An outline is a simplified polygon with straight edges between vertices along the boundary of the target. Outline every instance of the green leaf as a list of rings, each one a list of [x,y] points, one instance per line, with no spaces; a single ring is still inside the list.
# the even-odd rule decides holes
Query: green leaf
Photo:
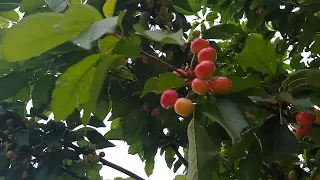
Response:
[[[89,123],[91,114],[95,109],[96,108],[96,104],[97,102],[104,83],[105,78],[106,78],[108,73],[107,72],[109,71],[114,60],[118,60],[118,57],[116,56],[108,55],[104,55],[102,58],[102,59],[98,65],[97,65],[96,69],[92,82],[90,89],[90,96],[89,101],[85,104],[84,109],[84,111],[82,119],[82,123],[83,125],[87,125]]]
[[[283,91],[285,92],[281,92],[278,96],[277,94],[276,99],[285,101],[293,105],[299,110],[306,112],[313,113],[313,110],[311,102],[311,98],[312,94],[310,93],[301,93],[294,96],[293,97],[290,93]]]
[[[207,104],[205,105],[202,113],[210,119],[219,123],[228,133],[232,139],[233,142],[240,140],[242,131],[247,127],[249,126],[249,125],[246,120],[247,120],[243,106],[239,103],[242,101],[237,100],[236,97],[228,96],[224,96],[226,97],[217,97],[216,100],[216,104],[211,104],[213,103]]]
[[[183,30],[181,29],[178,31],[174,33],[166,31],[167,30],[156,30],[150,31],[152,30],[146,30],[139,24],[135,24],[134,27],[135,31],[142,36],[150,40],[161,43],[168,44],[176,44],[182,46],[186,43],[185,42],[183,38]]]
[[[103,52],[107,52],[113,49],[120,40],[120,39],[114,36],[110,35],[98,41],[99,49]]]
[[[68,5],[69,1],[67,0],[45,0],[46,3],[51,10],[55,12],[60,12],[64,10]]]
[[[132,35],[128,37],[119,41],[113,49],[112,52],[114,54],[119,54],[130,57],[131,58],[136,58],[140,56],[140,46],[141,40],[140,36],[136,35]]]
[[[313,86],[320,87],[320,81],[319,83],[320,74],[320,70],[310,70],[306,75],[306,80],[305,82],[309,85]]]
[[[199,0],[187,0],[189,5],[190,5],[191,9],[192,7],[193,12],[197,12],[200,11],[202,6],[206,4],[204,3],[207,1]]]
[[[318,33],[315,37],[315,41],[313,45],[311,46],[310,51],[316,54],[320,54],[320,36]]]
[[[184,175],[177,175],[174,180],[186,180],[186,176]]]
[[[232,24],[218,24],[220,25],[216,25],[202,32],[202,34],[204,38],[217,39],[228,39],[236,35],[245,35],[245,33],[242,29],[242,28],[236,25]]]
[[[17,145],[21,147],[22,146],[29,146],[29,143],[30,131],[26,129],[27,130],[24,130],[18,133],[17,134],[15,137],[15,141],[17,144]]]
[[[175,152],[170,148],[169,148],[165,150],[165,160],[168,167],[169,168],[171,169],[173,165],[174,160],[175,162],[175,158],[174,155],[175,157]]]
[[[93,23],[101,19],[102,18],[98,11],[92,7],[88,5],[78,3],[72,5],[66,12],[65,14],[46,12],[48,13],[41,13],[28,16],[24,18],[16,25],[15,25],[6,32],[2,40],[2,55],[5,60],[10,61],[19,61],[28,59],[32,57],[38,56],[47,51],[79,35],[82,31],[86,29]],[[20,53],[16,53],[18,49]]]
[[[158,76],[160,77],[153,77],[147,80],[146,84],[145,84],[143,92],[141,96],[142,97],[147,94],[151,92],[153,92],[157,94],[159,94],[165,91],[166,90],[183,86],[185,83],[184,79],[180,78],[173,73],[171,72],[167,72],[169,73],[165,73]]]
[[[46,3],[45,4],[45,0],[23,0],[21,3],[19,10],[22,12],[26,12],[26,13],[34,11],[34,10],[42,8]]]
[[[0,89],[0,101],[2,101],[9,98],[14,96],[21,91],[24,87],[28,85],[29,81],[29,73],[25,72],[13,72],[11,73],[6,75],[0,79],[0,87],[6,87]]]
[[[145,168],[145,173],[146,173],[148,177],[153,173],[154,167],[154,163],[155,165],[154,159],[148,159],[146,162],[145,166],[144,170]]]
[[[312,126],[311,125],[310,130],[308,134],[315,143],[316,144],[318,144],[319,146],[320,142],[320,128],[318,127]]]
[[[15,11],[3,11],[5,12],[0,12],[0,18],[3,18],[8,20],[9,21],[18,22],[20,18],[18,13]]]
[[[86,127],[87,135],[86,135],[88,139],[92,144],[96,144],[97,145],[97,149],[101,149],[109,147],[115,147],[113,146],[115,145],[110,142],[101,134],[95,129]],[[83,130],[85,133],[85,128],[80,129]]]
[[[251,34],[248,38],[246,44],[244,48],[241,52],[237,59],[239,63],[245,70],[250,67],[251,67],[260,72],[268,74],[275,74],[277,69],[276,54],[275,48],[274,47],[269,41],[265,40],[264,40],[262,36],[258,34]]]
[[[268,119],[260,129],[260,130],[257,134],[259,139],[262,146],[262,149],[264,161],[270,162],[275,160],[282,159],[280,158],[291,156],[291,155],[299,150],[299,145],[297,140],[293,133],[290,131],[288,127],[284,125],[280,125],[279,120],[277,117],[275,117],[271,119]]]
[[[128,148],[128,153],[133,155],[137,154],[141,151],[142,147],[142,140],[141,142],[140,140],[130,145],[129,150]]]
[[[51,95],[52,91],[55,86],[56,79],[55,77],[45,76],[40,76],[38,80],[36,82],[33,88],[32,93],[32,101],[33,107],[37,108],[41,108],[44,105],[48,103],[51,99]]]
[[[20,5],[20,1],[18,0],[1,0],[0,3],[0,11],[8,11],[13,10],[19,7]]]
[[[252,76],[245,77],[241,77],[236,75],[232,75],[228,77],[232,82],[232,92],[239,92],[252,88],[257,87],[259,86],[261,82],[258,77]]]
[[[218,156],[218,152],[217,151],[219,147],[215,146],[208,135],[206,129],[200,125],[198,121],[194,119],[192,119],[189,124],[187,132],[188,136],[189,151],[188,152],[188,161],[189,165],[188,168],[187,179],[198,180],[207,180],[209,176],[210,178],[212,175],[212,170],[214,169],[211,165],[213,159]]]
[[[54,114],[55,120],[62,120],[68,117],[74,110],[78,105],[88,102],[90,98],[90,89],[95,72],[95,67],[96,62],[100,59],[101,55],[99,54],[94,54],[87,57],[82,60],[76,64],[68,68],[63,74],[59,76],[55,89],[53,90],[51,107]]]
[[[191,7],[190,4],[185,2],[186,1],[176,0],[172,0],[172,2],[173,6],[176,11],[185,15],[194,15],[195,13]]]
[[[249,149],[248,150],[248,154],[246,158],[241,160],[239,166],[239,179],[242,180],[255,180],[260,179],[261,175],[262,157],[261,148],[258,139],[256,139],[251,145]]]
[[[107,33],[114,33],[116,30],[118,19],[119,17],[117,16],[115,17],[109,18],[96,22],[90,26],[87,30],[83,32],[77,37],[73,40],[72,41],[73,43],[78,45],[83,48],[88,50],[92,48],[92,43],[97,40],[102,36]]]

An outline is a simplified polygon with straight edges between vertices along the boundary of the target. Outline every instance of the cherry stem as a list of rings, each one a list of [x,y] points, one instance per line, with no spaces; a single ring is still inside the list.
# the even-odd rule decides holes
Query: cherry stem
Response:
[[[193,71],[193,66],[196,55],[194,54],[191,61],[190,66],[190,67]]]
[[[146,180],[144,179],[132,172],[121,167],[106,160],[100,157],[100,161],[102,164],[112,168],[121,172],[137,180]],[[79,154],[88,154],[88,152],[75,145],[71,143],[67,145],[69,147],[73,149]]]
[[[191,77],[187,76],[182,72],[178,71],[180,70],[170,64],[160,59],[159,58],[152,55],[148,53],[141,49],[140,50],[141,52],[146,55],[154,59],[167,66],[179,74],[183,77],[190,79],[192,79]]]

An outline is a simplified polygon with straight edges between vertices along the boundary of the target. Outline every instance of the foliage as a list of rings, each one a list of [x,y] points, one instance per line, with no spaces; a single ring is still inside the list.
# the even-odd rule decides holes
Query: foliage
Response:
[[[187,0],[86,0],[0,0],[0,104],[0,179],[101,179],[99,172],[103,164],[117,169],[137,180],[141,178],[107,161],[96,154],[96,150],[114,146],[109,140],[122,140],[130,145],[129,153],[138,155],[145,164],[145,172],[149,176],[153,173],[155,153],[160,149],[169,167],[175,172],[183,165],[186,171],[174,179],[179,180],[238,179],[242,180],[269,179],[285,179],[293,169],[298,179],[316,179],[319,173],[320,122],[316,120],[306,137],[298,137],[294,128],[299,129],[294,116],[300,111],[316,115],[314,108],[320,105],[320,85],[318,79],[320,75],[320,2],[310,0]],[[196,59],[190,51],[190,44],[195,38],[192,34],[195,29],[201,29],[202,38],[208,39],[217,54],[215,76],[225,76],[232,80],[232,92],[227,95],[219,96],[211,94],[200,96],[191,91],[190,80]],[[187,97],[194,102],[193,116],[181,117],[172,110],[160,107],[160,94],[169,89],[176,89],[180,97]],[[107,117],[112,123],[110,132],[101,135],[95,128],[105,127],[103,122]],[[176,76],[177,68],[186,70],[188,74]],[[28,114],[25,107],[31,99],[33,105]],[[191,22],[186,21],[190,14],[196,18]],[[178,148],[184,148],[184,156],[178,152]],[[55,118],[47,118],[52,113]],[[17,13],[17,7],[23,15]]]

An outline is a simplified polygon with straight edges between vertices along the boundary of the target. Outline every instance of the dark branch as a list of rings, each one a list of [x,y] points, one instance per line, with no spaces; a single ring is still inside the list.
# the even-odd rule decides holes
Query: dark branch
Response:
[[[106,160],[102,158],[100,158],[100,161],[102,164],[117,170],[137,180],[144,180],[144,179],[137,175],[133,173],[132,172],[125,169],[121,167]]]
[[[144,180],[144,179],[130,171],[123,168],[106,160],[102,158],[100,158],[100,161],[102,164],[117,170],[137,180]],[[88,154],[89,152],[82,149],[75,145],[71,143],[67,145],[65,145],[73,149],[79,154]]]
[[[178,147],[175,145],[174,144],[170,144],[170,146],[178,157],[180,161],[184,164],[184,166],[188,168],[188,163],[180,153],[178,150]]]
[[[190,79],[192,79],[191,77],[187,76],[181,72],[175,67],[168,63],[160,59],[159,58],[152,55],[141,49],[140,50],[141,52],[146,55],[154,59],[167,66],[179,74],[183,77]]]

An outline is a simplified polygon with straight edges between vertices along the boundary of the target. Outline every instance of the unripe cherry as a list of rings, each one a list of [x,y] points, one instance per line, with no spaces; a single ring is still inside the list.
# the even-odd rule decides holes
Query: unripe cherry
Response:
[[[179,97],[178,98],[178,93],[174,90],[170,89],[172,90],[167,90],[162,94],[160,99],[160,103],[163,108],[168,109],[174,106],[175,103]]]
[[[105,157],[105,152],[100,152],[99,155],[101,158]]]
[[[199,95],[206,95],[209,91],[209,85],[206,81],[201,79],[196,78],[192,81],[191,86],[192,90]]]
[[[187,117],[192,114],[193,110],[193,104],[191,100],[184,98],[179,98],[174,105],[174,108],[175,112],[183,117]]]
[[[209,47],[202,49],[198,54],[197,56],[198,62],[207,61],[213,61],[213,62],[215,61],[217,56],[217,52],[212,47]]]
[[[204,79],[213,75],[215,71],[215,66],[213,62],[211,61],[204,61],[200,63],[196,66],[194,72],[195,70],[195,75],[200,79]]]
[[[314,117],[313,114],[306,113],[301,111],[302,112],[300,112],[296,115],[296,119],[297,123],[301,126],[310,126],[312,125],[314,121]]]
[[[204,39],[200,38],[199,38],[195,39],[195,40],[191,42],[190,48],[191,52],[195,54],[199,53],[202,49],[209,47],[210,47],[210,45],[208,41]]]
[[[212,79],[209,85],[211,92],[216,95],[225,95],[231,92],[232,90],[232,81],[229,79],[228,78],[219,76]]]
[[[200,37],[201,32],[198,30],[194,30],[192,33],[193,38],[197,38]]]

